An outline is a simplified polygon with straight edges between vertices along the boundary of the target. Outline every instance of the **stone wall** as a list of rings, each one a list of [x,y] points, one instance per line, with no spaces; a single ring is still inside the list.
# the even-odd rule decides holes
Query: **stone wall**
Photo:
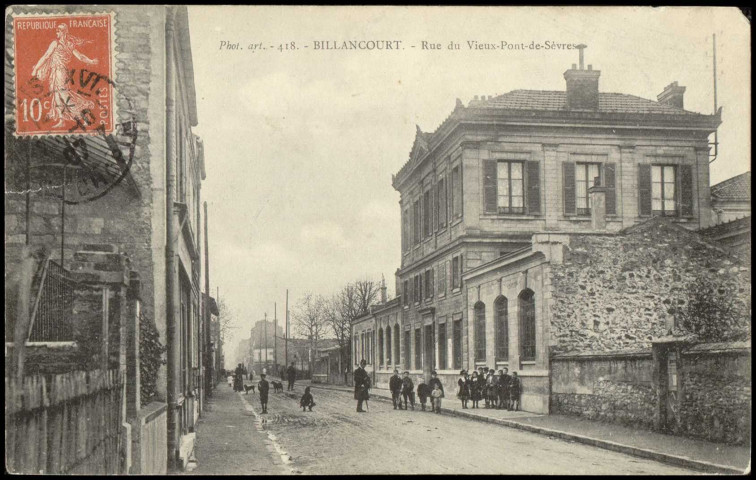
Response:
[[[702,241],[700,236],[662,219],[655,218],[616,235],[570,235],[569,246],[565,248],[563,265],[553,264],[553,302],[551,325],[554,342],[552,354],[572,352],[600,352],[630,350],[650,350],[652,338],[666,335],[673,326],[675,316],[687,304],[689,286],[701,278],[715,286],[727,285],[734,288],[740,300],[750,306],[750,270],[722,250]]]
[[[590,419],[648,428],[653,428],[658,395],[652,380],[653,365],[650,353],[636,353],[594,356],[554,356],[551,361],[551,413],[579,416]]]
[[[751,435],[751,351],[747,344],[736,350],[722,351],[707,345],[698,346],[683,355],[683,367],[680,380],[683,389],[680,424],[680,433],[709,440],[733,443],[748,443]]]

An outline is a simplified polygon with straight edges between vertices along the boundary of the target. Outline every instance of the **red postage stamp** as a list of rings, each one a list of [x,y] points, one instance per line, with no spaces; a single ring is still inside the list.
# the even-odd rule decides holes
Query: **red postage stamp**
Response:
[[[111,134],[115,126],[114,40],[114,18],[111,13],[93,14],[22,15],[13,18],[15,102],[16,136],[53,135]]]

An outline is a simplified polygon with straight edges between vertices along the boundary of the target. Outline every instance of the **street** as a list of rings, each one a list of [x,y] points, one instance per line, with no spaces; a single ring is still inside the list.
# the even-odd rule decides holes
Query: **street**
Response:
[[[260,472],[266,464],[270,474],[393,474],[423,473],[432,474],[632,474],[693,474],[697,472],[588,446],[495,425],[421,411],[418,403],[414,411],[395,411],[389,402],[374,400],[369,403],[369,413],[357,414],[352,394],[341,391],[311,388],[316,404],[312,412],[303,412],[297,405],[304,388],[297,386],[296,393],[271,393],[267,416],[261,414],[257,395],[234,394],[224,383],[216,393],[218,409],[228,412],[221,419],[226,425],[219,429],[211,416],[200,424],[198,436],[200,440],[196,456],[200,466],[192,473],[199,474]],[[235,441],[258,446],[239,450],[222,437],[224,430]],[[256,426],[251,425],[250,412],[256,419]],[[261,459],[262,452],[267,452],[269,459]],[[238,428],[232,427],[235,415]],[[267,448],[260,447],[261,443],[270,443]],[[218,471],[218,465],[226,466]]]

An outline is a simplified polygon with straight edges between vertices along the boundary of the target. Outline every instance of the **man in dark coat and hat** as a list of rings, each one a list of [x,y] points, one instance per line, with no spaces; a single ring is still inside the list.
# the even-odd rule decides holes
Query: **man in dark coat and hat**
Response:
[[[368,389],[370,388],[370,379],[368,374],[365,369],[366,361],[367,360],[361,359],[359,366],[354,372],[353,379],[354,377],[354,397],[358,402],[356,411],[362,413],[366,412],[362,408],[363,401],[365,401],[369,399]]]

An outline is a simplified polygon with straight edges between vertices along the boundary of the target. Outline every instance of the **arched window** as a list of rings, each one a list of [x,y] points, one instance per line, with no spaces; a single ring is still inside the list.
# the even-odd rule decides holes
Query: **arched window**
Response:
[[[521,360],[528,361],[535,360],[536,356],[536,339],[535,316],[535,305],[534,292],[526,288],[519,296],[519,312],[520,340]]]
[[[391,327],[387,326],[385,331],[386,351],[386,364],[389,365],[392,363],[392,344]]]
[[[384,357],[383,346],[384,341],[383,338],[383,329],[379,327],[378,334],[378,347],[379,361],[379,365],[383,364]]]
[[[499,361],[508,361],[508,346],[509,342],[508,319],[508,302],[507,298],[503,296],[499,296],[496,300],[494,305],[495,319],[495,330],[496,360]]]
[[[395,354],[394,356],[395,360],[395,364],[401,363],[400,362],[400,332],[399,325],[395,325],[394,330],[394,336]]]
[[[486,326],[485,311],[485,305],[481,302],[477,302],[474,307],[474,331],[475,361],[486,361],[486,356],[485,327]]]

